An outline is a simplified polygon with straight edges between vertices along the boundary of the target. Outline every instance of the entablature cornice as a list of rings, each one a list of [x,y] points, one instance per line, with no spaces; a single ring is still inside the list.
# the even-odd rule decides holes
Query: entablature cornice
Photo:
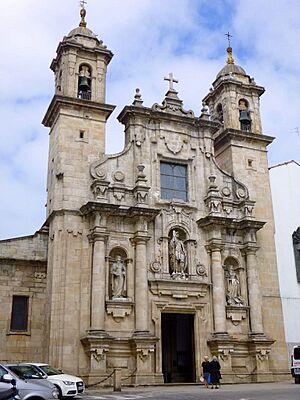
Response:
[[[82,215],[80,211],[75,209],[58,209],[56,210],[51,211],[43,225],[43,227],[47,227],[48,228],[53,219],[58,216],[62,216],[69,215],[82,217],[80,216]]]
[[[83,215],[90,215],[95,212],[99,212],[107,215],[108,216],[114,216],[134,218],[143,218],[144,220],[151,221],[159,214],[160,210],[158,209],[143,207],[128,206],[113,204],[104,203],[96,202],[88,202],[79,209]]]
[[[205,216],[207,217],[201,218],[197,221],[198,226],[205,229],[215,229],[216,226],[220,227],[224,227],[236,229],[241,230],[249,229],[253,229],[256,231],[260,230],[265,224],[265,222],[247,219],[235,220],[237,219],[228,218],[220,216]]]
[[[85,100],[77,98],[66,96],[58,95],[54,95],[54,96],[47,110],[43,120],[42,119],[42,124],[46,127],[52,127],[54,121],[61,108],[61,107],[65,106],[74,108],[75,107],[82,109],[83,108],[90,112],[93,111],[104,114],[106,121],[114,110],[116,106],[97,102],[89,100]]]
[[[204,283],[197,280],[184,280],[162,279],[148,279],[149,284],[151,293],[160,297],[163,296],[168,296],[177,299],[202,298],[206,296],[211,285],[210,283]]]
[[[216,151],[219,147],[220,147],[224,145],[226,142],[239,141],[251,143],[252,142],[263,144],[265,147],[272,143],[274,139],[274,137],[261,134],[258,134],[230,128],[224,130],[216,137],[214,142]]]
[[[259,98],[265,91],[265,88],[256,84],[250,83],[245,83],[240,81],[236,79],[232,79],[232,77],[228,76],[229,77],[225,77],[217,78],[212,84],[213,88],[204,98],[203,100],[206,104],[212,98],[219,95],[219,93],[227,89],[227,90],[231,88],[235,91],[237,90],[237,86],[241,91],[245,91],[249,93],[254,93],[256,92]]]
[[[143,118],[150,118],[154,120],[161,121],[165,120],[169,122],[172,121],[178,123],[184,123],[188,125],[196,126],[202,128],[206,128],[210,130],[212,134],[216,132],[220,129],[220,123],[215,121],[208,120],[204,120],[190,115],[178,115],[171,112],[161,111],[146,107],[136,106],[125,106],[117,118],[122,123],[126,125],[129,119],[132,119],[136,116]]]
[[[8,256],[4,257],[0,257],[0,265],[10,266],[13,265],[21,266],[26,267],[30,267],[43,268],[47,267],[47,259],[43,260],[38,260],[21,258],[7,257]]]
[[[86,53],[90,53],[93,58],[97,54],[103,56],[107,66],[113,57],[113,53],[103,45],[101,43],[97,38],[93,38],[97,43],[97,45],[91,48],[84,45],[71,39],[71,40],[66,39],[60,42],[58,46],[56,51],[57,55],[51,62],[50,69],[55,72],[55,68],[59,60],[64,53],[67,49],[72,48],[77,52],[82,50]]]

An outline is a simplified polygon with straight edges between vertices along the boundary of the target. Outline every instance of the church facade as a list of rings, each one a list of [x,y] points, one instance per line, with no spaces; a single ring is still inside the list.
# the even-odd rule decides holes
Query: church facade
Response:
[[[121,153],[105,155],[105,125],[115,107],[105,102],[106,71],[113,54],[86,26],[85,9],[81,9],[81,24],[62,39],[51,67],[55,77],[55,93],[42,123],[50,130],[47,193],[47,218],[42,229],[32,236],[0,241],[0,298],[7,311],[0,319],[0,360],[5,361],[44,361],[83,377],[89,384],[102,381],[116,368],[121,368],[125,384],[148,384],[168,382],[196,382],[201,372],[201,362],[205,355],[219,357],[224,382],[256,382],[280,380],[289,376],[276,262],[273,219],[266,148],[274,138],[262,134],[259,100],[264,90],[235,63],[229,46],[227,64],[221,69],[204,100],[200,116],[185,110],[176,90],[172,74],[168,76],[169,88],[161,104],[145,107],[138,88],[132,105],[125,106],[118,117],[125,130],[125,147]]]

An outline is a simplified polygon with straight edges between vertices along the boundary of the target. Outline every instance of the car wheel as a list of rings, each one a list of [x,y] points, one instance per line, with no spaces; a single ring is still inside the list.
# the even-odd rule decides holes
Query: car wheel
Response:
[[[300,384],[300,377],[295,377],[295,384]]]
[[[54,386],[57,388],[58,392],[58,398],[61,399],[63,398],[61,388],[57,385]]]

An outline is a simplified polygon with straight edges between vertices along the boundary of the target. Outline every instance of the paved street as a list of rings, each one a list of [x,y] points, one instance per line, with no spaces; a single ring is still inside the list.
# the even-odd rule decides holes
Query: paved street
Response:
[[[255,400],[259,399],[264,400],[300,400],[300,385],[296,385],[291,381],[284,383],[245,384],[225,385],[218,390],[205,389],[203,386],[194,385],[176,386],[163,386],[140,388],[142,387],[132,388],[123,388],[121,393],[113,392],[112,389],[92,389],[86,391],[85,395],[76,397],[85,400],[129,400],[142,399],[165,400],[169,399],[184,400],[208,400],[212,399],[229,400]]]

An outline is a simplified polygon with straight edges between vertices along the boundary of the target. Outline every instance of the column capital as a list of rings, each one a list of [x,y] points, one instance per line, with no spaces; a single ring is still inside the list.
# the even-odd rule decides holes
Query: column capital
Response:
[[[259,249],[259,247],[254,245],[248,245],[244,246],[241,250],[241,253],[247,256],[248,255],[255,255],[256,253]]]
[[[97,241],[101,241],[106,242],[108,238],[109,234],[108,236],[107,230],[102,228],[97,227],[95,228],[94,228],[88,236],[89,242],[92,243],[96,242]]]
[[[208,253],[210,253],[216,251],[222,251],[224,248],[224,244],[220,242],[222,241],[216,240],[212,240],[210,243],[205,246],[206,249]]]
[[[145,233],[141,232],[136,232],[135,236],[129,240],[134,244],[145,243],[145,244],[149,241],[151,237],[146,235]]]

